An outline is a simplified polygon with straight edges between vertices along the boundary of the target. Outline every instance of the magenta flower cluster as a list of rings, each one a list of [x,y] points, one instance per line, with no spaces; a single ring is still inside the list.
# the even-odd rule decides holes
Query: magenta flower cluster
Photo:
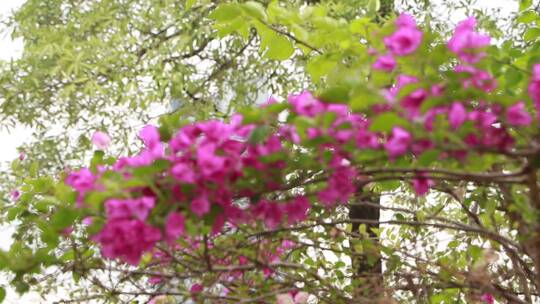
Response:
[[[212,218],[212,233],[219,233],[225,225],[255,224],[260,221],[270,230],[282,225],[293,225],[306,219],[313,202],[317,202],[328,209],[345,202],[357,191],[358,183],[364,178],[354,152],[370,150],[387,157],[390,164],[402,157],[417,157],[427,150],[438,148],[445,151],[439,158],[465,159],[469,150],[489,149],[503,151],[511,148],[516,141],[508,130],[515,127],[528,127],[533,121],[524,101],[517,101],[506,108],[479,100],[456,100],[424,109],[427,99],[443,96],[448,90],[447,83],[437,83],[427,86],[411,75],[396,75],[395,85],[381,91],[381,101],[365,113],[353,113],[347,105],[325,102],[308,91],[289,96],[286,105],[289,117],[286,123],[276,126],[272,123],[245,124],[243,115],[235,114],[229,123],[213,120],[188,124],[181,128],[166,142],[162,141],[158,128],[150,125],[143,128],[139,135],[145,146],[137,155],[121,158],[112,166],[98,168],[97,173],[85,168],[70,173],[65,182],[78,192],[79,206],[84,208],[87,194],[101,191],[106,187],[101,181],[106,171],[114,171],[130,181],[136,168],[150,166],[157,161],[166,162],[167,168],[150,177],[154,187],[135,187],[125,190],[130,193],[121,199],[109,198],[104,204],[106,222],[101,231],[93,236],[93,240],[100,244],[104,257],[119,258],[128,263],[137,264],[143,253],[149,252],[159,240],[174,245],[179,238],[186,237],[186,221]],[[489,44],[489,36],[475,32],[476,20],[470,17],[458,25],[448,44],[448,49],[457,56],[459,62],[453,71],[463,89],[489,93],[497,90],[497,83],[489,73],[475,66],[485,57],[485,49]],[[318,169],[325,174],[320,187],[313,193],[303,193],[280,201],[261,198],[261,194],[288,189],[287,169],[295,160],[303,145],[311,143]],[[397,66],[394,56],[406,56],[416,51],[421,44],[423,35],[410,15],[402,14],[396,21],[395,32],[383,40],[387,53],[379,56],[373,65],[373,69],[390,72],[396,70]],[[391,113],[422,127],[422,132],[415,133],[405,126],[395,126],[388,132],[375,131],[372,127],[376,118],[387,113]],[[454,150],[440,147],[445,145],[430,137],[429,133],[442,126],[446,131],[460,132],[464,146]],[[426,172],[419,172],[410,182],[417,195],[426,195],[437,182]],[[540,105],[540,65],[535,65],[528,90],[538,112]],[[110,142],[106,134],[95,133],[94,142],[98,148],[105,148]],[[299,131],[295,118],[316,122]],[[414,84],[416,88],[403,95],[402,89]],[[163,206],[155,216],[153,212],[157,205]],[[263,107],[271,107],[275,99]],[[160,221],[151,220],[152,216],[159,217]]]
[[[396,28],[395,32],[389,36],[384,38],[384,43],[389,53],[379,56],[373,64],[373,69],[390,72],[394,70],[397,64],[396,60],[393,56],[403,56],[411,54],[417,50],[422,41],[423,34],[421,30],[417,28],[416,22],[413,17],[407,14],[401,14],[395,22]]]

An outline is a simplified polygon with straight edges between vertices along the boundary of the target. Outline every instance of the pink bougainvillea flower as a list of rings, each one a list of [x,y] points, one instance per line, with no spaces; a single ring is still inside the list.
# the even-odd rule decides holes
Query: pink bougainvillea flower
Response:
[[[296,304],[292,295],[288,293],[283,293],[285,294],[278,294],[276,297],[276,304]]]
[[[280,294],[279,293],[276,297],[276,304],[306,304],[309,298],[309,293],[302,291],[298,291],[300,292],[292,292]]]
[[[159,229],[151,226],[140,220],[136,219],[120,219],[116,220],[108,220],[100,232],[92,237],[93,240],[101,245],[102,255],[107,258],[114,259],[119,258],[125,262],[132,265],[138,265],[139,262],[144,252],[150,251],[161,238],[161,234]]]
[[[513,126],[527,126],[531,124],[532,120],[531,116],[528,112],[525,107],[525,102],[521,101],[513,105],[508,108],[506,112],[506,118],[509,124]]]
[[[287,240],[283,240],[281,244],[281,248],[282,248],[286,250],[292,249],[296,247],[298,245],[293,241],[289,240],[285,239]]]
[[[147,147],[151,147],[155,145],[160,143],[160,138],[159,131],[157,127],[152,125],[147,125],[143,127],[139,133],[139,136],[143,141]]]
[[[356,191],[354,181],[357,175],[356,171],[354,168],[346,166],[338,166],[335,170],[330,177],[326,188],[318,192],[317,196],[323,205],[327,207],[331,207],[337,203],[346,203],[351,195]]]
[[[358,148],[363,149],[367,148],[374,149],[378,148],[380,145],[379,141],[379,137],[374,133],[370,132],[371,131],[361,129],[357,132],[356,137],[356,144]]]
[[[287,125],[281,125],[279,129],[279,135],[283,138],[292,142],[295,144],[300,144],[301,140],[301,139],[297,131],[295,126]]]
[[[442,95],[444,91],[444,86],[440,84],[436,84],[431,87],[430,92],[431,95],[437,97],[442,96]]]
[[[92,136],[92,143],[98,148],[103,150],[107,148],[110,144],[111,142],[111,140],[108,134],[100,131],[96,131]]]
[[[195,172],[194,172],[192,167],[185,163],[175,163],[171,169],[171,173],[172,177],[181,182],[191,184],[195,183]]]
[[[406,14],[402,14],[397,18],[396,23],[397,29],[393,34],[384,38],[384,42],[388,50],[394,54],[398,56],[402,56],[410,54],[414,52],[419,46],[421,42],[423,34],[417,27],[413,17]]]
[[[266,107],[270,105],[275,104],[279,102],[274,96],[270,96],[266,101],[261,104],[261,107]]]
[[[111,199],[110,199],[105,202],[105,209],[107,216],[107,218],[112,220],[115,219],[125,219],[130,218],[132,214],[129,205],[129,200]]]
[[[429,189],[435,185],[434,181],[426,177],[425,175],[421,174],[414,178],[412,182],[415,192],[418,196],[422,196],[426,194],[429,190]]]
[[[401,13],[395,21],[396,26],[401,27],[417,27],[416,22],[413,16],[409,14],[405,13]]]
[[[197,301],[198,295],[203,292],[204,288],[202,284],[196,283],[192,285],[190,289],[191,294],[191,298],[195,301]]]
[[[69,226],[69,227],[64,228],[61,232],[62,235],[67,236],[71,235],[71,233],[72,233],[74,229],[73,230],[73,226]]]
[[[197,152],[197,164],[200,171],[202,175],[208,177],[222,170],[225,164],[225,158],[216,154],[216,145],[212,143],[207,143],[199,145]]]
[[[19,190],[12,190],[10,194],[11,194],[11,198],[13,201],[17,201],[20,198],[21,194]]]
[[[149,277],[148,282],[149,284],[154,285],[161,283],[163,281],[163,277],[161,276],[154,275],[154,276]]]
[[[534,103],[536,109],[537,115],[537,117],[540,121],[540,64],[536,64],[534,65],[533,66],[532,74],[528,87],[528,92],[529,96],[532,100]]]
[[[467,117],[467,112],[465,108],[462,103],[458,102],[453,102],[448,113],[448,120],[451,128],[455,130],[457,129],[466,121]]]
[[[534,81],[540,81],[540,64],[534,64],[532,68],[532,73],[531,80]]]
[[[137,218],[141,220],[146,220],[150,212],[154,206],[155,204],[155,198],[150,196],[143,196],[143,197],[136,199],[131,200],[129,207],[133,216],[133,217]]]
[[[398,91],[405,86],[411,84],[416,83],[418,82],[418,78],[414,76],[403,74],[401,74],[397,76],[396,81],[396,85],[395,87],[397,91]]]
[[[304,115],[309,117],[313,117],[325,111],[325,105],[311,94],[309,91],[305,91],[297,95],[290,95],[288,98],[289,103],[293,105],[293,109],[297,114]]]
[[[460,64],[455,67],[454,70],[456,73],[460,73],[465,75],[466,77],[462,79],[462,84],[465,89],[473,87],[487,93],[491,92],[497,88],[497,82],[491,74],[484,70],[479,69],[473,66]]]
[[[327,106],[326,111],[336,113],[338,116],[339,117],[343,118],[349,116],[350,108],[345,104],[327,104]]]
[[[86,216],[88,217],[83,218],[81,222],[82,222],[83,225],[88,226],[92,225],[92,224],[94,220],[95,219],[91,216]]]
[[[492,294],[488,293],[485,293],[481,295],[480,300],[488,304],[494,304],[495,300]]]
[[[430,140],[426,138],[422,138],[424,139],[419,139],[414,141],[411,146],[411,150],[415,155],[419,155],[426,151],[435,147],[435,144]]]
[[[276,228],[280,224],[283,217],[283,212],[279,205],[274,202],[270,202],[266,200],[261,200],[258,204],[253,207],[252,212],[255,217],[263,220],[265,224],[268,228],[272,229]]]
[[[497,117],[493,112],[489,111],[486,109],[478,109],[471,111],[468,115],[468,119],[475,122],[475,124],[478,128],[485,129],[493,126],[493,124],[497,122]]]
[[[479,61],[485,56],[485,52],[481,50],[490,44],[490,37],[487,35],[478,33],[474,31],[477,23],[476,19],[473,17],[472,17],[460,22],[456,28],[453,35],[447,44],[448,48],[458,56],[464,62],[473,64]]]
[[[264,222],[267,227],[271,229],[273,229],[279,226],[283,217],[283,213],[281,208],[280,207],[277,203],[267,203],[265,210],[264,218]]]
[[[400,101],[400,105],[405,109],[407,117],[412,118],[417,118],[420,114],[420,110],[421,106],[428,96],[428,92],[424,89],[420,88],[415,90],[405,97]]]
[[[166,303],[167,299],[168,299],[166,295],[160,295],[152,297],[148,303],[149,304],[157,304]],[[154,284],[160,283],[158,282],[157,282],[152,281],[149,283]],[[161,277],[160,280],[161,282]]]
[[[368,47],[367,53],[368,55],[373,56],[377,55],[378,53],[377,49],[376,49],[372,47],[370,47],[369,49]]]
[[[168,214],[167,220],[165,226],[166,235],[167,239],[169,242],[173,242],[177,240],[180,236],[184,234],[185,230],[185,219],[184,217],[181,213],[175,212]]]
[[[211,235],[213,236],[219,234],[223,228],[226,222],[226,219],[224,215],[222,214],[221,214],[217,216],[216,217],[212,226]]]
[[[78,171],[74,171],[70,172],[66,178],[65,183],[71,186],[77,191],[82,194],[88,191],[93,189],[96,177],[88,168],[83,168]]]
[[[144,221],[147,217],[151,210],[155,204],[155,199],[152,197],[143,197],[135,199],[127,199],[123,200],[117,199],[110,199],[105,202],[105,208],[108,219],[121,219],[136,218]]]
[[[285,211],[287,216],[287,220],[289,224],[293,224],[305,220],[307,216],[307,213],[311,205],[308,199],[304,197],[296,197],[293,201],[289,202],[285,205]]]
[[[190,289],[190,292],[193,293],[198,293],[202,292],[204,288],[203,285],[199,284],[200,283],[195,283],[195,285],[194,283]]]
[[[431,108],[425,113],[424,118],[424,126],[428,131],[432,131],[434,127],[434,123],[438,115],[446,114],[448,112],[448,108],[446,107],[440,106],[436,106]]]
[[[398,127],[394,127],[391,135],[387,142],[384,146],[390,157],[393,158],[400,156],[406,153],[409,149],[410,145],[412,141],[412,137],[409,132],[402,128]]]
[[[382,55],[377,58],[373,65],[372,64],[373,69],[378,70],[389,72],[393,71],[396,66],[396,61],[392,55],[390,54],[385,54],[387,55]]]
[[[419,81],[416,77],[404,74],[401,74],[396,77],[396,82],[394,86],[392,88],[383,90],[382,92],[384,97],[386,98],[389,104],[393,104],[400,90],[404,87],[410,84],[416,83]]]
[[[245,256],[239,256],[238,261],[239,259],[239,263],[240,265],[244,265],[248,263],[249,261],[249,259]]]
[[[294,303],[297,304],[307,304],[310,294],[306,292],[302,291],[299,291],[294,297]]]
[[[197,216],[201,217],[206,214],[210,211],[210,203],[208,199],[205,195],[200,195],[192,201],[190,207],[192,212],[196,214]]]

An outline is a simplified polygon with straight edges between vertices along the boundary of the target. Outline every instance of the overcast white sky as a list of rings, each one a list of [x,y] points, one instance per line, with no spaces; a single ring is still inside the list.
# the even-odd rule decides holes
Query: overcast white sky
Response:
[[[24,140],[28,138],[31,131],[20,127],[8,132],[4,130],[0,130],[0,138],[2,145],[0,152],[0,163],[12,160],[17,157],[17,152],[16,147],[23,143]],[[20,56],[23,49],[22,40],[13,41],[10,37],[10,33],[0,32],[0,60],[9,60]],[[13,290],[8,288],[5,303],[19,303],[23,304],[38,303],[44,303],[37,294],[31,293],[20,298]],[[22,4],[25,0],[0,0],[0,19],[3,20],[7,14]],[[6,226],[0,226],[0,249],[8,249],[11,242],[12,229]],[[6,283],[6,278],[0,278],[0,284],[4,285]]]
[[[2,143],[2,149],[0,149],[0,162],[13,159],[17,156],[16,147],[21,144],[24,139],[28,136],[28,132],[22,132],[21,128],[19,128],[13,132],[9,133],[4,131],[0,131],[0,136]],[[10,38],[10,33],[0,32],[0,60],[9,60],[18,57],[22,52],[22,40],[12,41]],[[6,15],[21,4],[24,0],[0,0],[0,19],[3,20]]]
[[[30,135],[30,130],[20,127],[7,133],[5,130],[0,130],[0,138],[2,145],[2,149],[0,149],[0,163],[12,160],[17,157],[16,147],[23,143]],[[12,41],[10,37],[10,33],[0,33],[0,60],[8,60],[19,57],[22,52],[22,40]],[[504,8],[503,12],[511,12],[517,10],[518,4],[518,0],[481,0],[477,3],[482,7],[500,7]],[[21,298],[17,297],[13,290],[8,290],[8,294],[5,303],[45,303],[35,294],[28,294]],[[25,0],[0,0],[0,19],[2,19],[14,9],[22,4]],[[5,249],[9,248],[11,231],[8,227],[0,227],[0,248]],[[463,18],[463,16],[454,15],[449,17],[455,22]],[[0,278],[0,284],[5,283],[5,278]],[[446,0],[438,0],[437,2]]]

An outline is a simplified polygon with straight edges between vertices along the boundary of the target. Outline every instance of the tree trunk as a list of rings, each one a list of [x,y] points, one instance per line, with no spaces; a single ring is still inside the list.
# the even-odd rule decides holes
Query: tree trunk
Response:
[[[354,255],[351,258],[355,279],[359,281],[359,287],[357,290],[358,296],[369,298],[373,300],[381,297],[383,292],[383,287],[382,266],[380,254],[379,241],[377,234],[372,231],[372,228],[379,228],[379,224],[365,224],[365,234],[360,234],[360,223],[352,223],[351,236],[350,241]],[[379,204],[380,197],[362,189],[359,189],[359,198],[355,203],[350,205],[349,212],[349,218],[352,220],[369,220],[378,221],[380,217],[380,208],[363,204],[361,203],[375,204]],[[361,248],[361,252],[357,252],[354,244],[362,244]]]

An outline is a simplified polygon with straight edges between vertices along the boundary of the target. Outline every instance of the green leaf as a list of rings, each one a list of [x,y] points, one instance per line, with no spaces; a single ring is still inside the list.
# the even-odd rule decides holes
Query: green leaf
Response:
[[[60,201],[68,205],[74,204],[77,198],[77,192],[73,190],[70,186],[68,186],[62,182],[60,182],[56,184],[54,191],[54,196]]]
[[[378,116],[373,119],[369,129],[373,132],[390,132],[394,127],[399,126],[404,126],[409,125],[407,121],[399,116],[395,113],[391,112],[387,112]]]
[[[237,4],[222,4],[212,12],[209,16],[212,19],[221,22],[232,21],[232,20],[237,18],[242,12],[240,8]]]
[[[381,192],[388,191],[393,191],[400,187],[400,181],[390,180],[389,181],[385,181],[377,183],[377,184],[379,187]]]
[[[26,282],[21,281],[17,281],[13,283],[13,284],[17,293],[22,294],[23,294],[29,291],[30,287]]]
[[[536,40],[537,37],[540,36],[540,28],[539,28],[533,27],[535,28],[530,28],[525,32],[524,36],[524,40],[528,42],[535,40]]]
[[[267,58],[275,60],[285,60],[291,57],[294,52],[294,49],[291,41],[287,38],[285,36],[276,34],[277,35],[273,35],[268,45],[268,49],[265,55]]]
[[[349,98],[350,88],[347,86],[339,85],[341,86],[335,86],[331,87],[326,90],[318,97],[325,102],[332,103],[344,103],[348,102]]]
[[[55,229],[60,230],[65,228],[73,224],[74,220],[77,218],[78,212],[70,208],[59,208],[52,217],[50,223]]]
[[[367,3],[367,8],[368,14],[372,15],[376,13],[380,8],[380,0],[369,0],[368,5]]]
[[[74,260],[75,256],[75,254],[74,250],[69,250],[60,257],[60,260],[66,262],[73,260]]]
[[[85,196],[85,202],[95,210],[101,210],[102,205],[104,201],[112,196],[111,193],[103,192],[93,192]]]
[[[6,296],[6,291],[4,287],[0,287],[0,302],[3,302]]]
[[[370,106],[379,102],[383,98],[371,90],[366,89],[368,88],[361,89],[356,89],[351,95],[349,104],[353,112],[362,112]]]
[[[22,206],[20,206],[10,207],[7,213],[7,219],[8,221],[12,221],[20,216],[25,210]]]
[[[56,230],[53,226],[46,222],[42,221],[39,221],[37,225],[41,231],[40,238],[41,236],[41,240],[51,248],[57,246],[59,242],[59,237],[58,230],[60,230],[61,229]]]
[[[370,18],[362,18],[351,21],[349,28],[351,32],[357,34],[361,35],[363,37],[368,37],[374,28],[376,28],[376,25],[372,23]]]
[[[163,159],[159,159],[154,161],[151,165],[136,168],[133,170],[133,174],[135,177],[146,178],[144,177],[149,178],[154,175],[158,173],[162,172],[167,169],[170,165],[169,161]]]
[[[36,161],[35,161],[30,165],[29,172],[29,176],[32,177],[37,177],[39,169],[39,163]]]
[[[372,80],[374,84],[378,87],[385,87],[390,85],[393,79],[393,78],[392,74],[384,71],[377,71],[377,70],[372,72]]]
[[[279,1],[272,1],[268,6],[268,15],[272,22],[272,20],[277,17],[284,18],[285,18],[291,14],[292,13],[285,8],[280,6],[280,5]]]
[[[327,75],[338,64],[335,60],[326,56],[317,56],[309,59],[306,68],[311,77],[314,82],[319,82],[322,77]]]
[[[269,164],[277,162],[275,161],[286,160],[287,158],[287,154],[284,152],[278,152],[263,156],[262,155],[259,159],[262,163],[266,163]]]
[[[522,23],[526,24],[534,22],[537,18],[538,17],[537,14],[533,11],[526,11],[520,15],[516,20],[518,23]]]
[[[433,149],[423,152],[418,159],[417,164],[421,167],[426,167],[430,165],[434,162],[439,158],[440,152],[441,151]]]
[[[265,140],[268,136],[270,132],[270,130],[265,126],[260,126],[256,128],[252,131],[252,132],[249,139],[249,142],[254,144],[259,143]]]
[[[102,229],[105,224],[105,220],[101,218],[97,217],[93,217],[92,219],[92,223],[89,227],[88,225],[87,229],[86,229],[89,235],[92,235],[97,233],[102,230]]]
[[[242,113],[243,118],[242,122],[245,124],[259,123],[261,122],[263,118],[263,114],[261,109],[259,108],[246,108],[244,109],[239,111],[241,115]]]
[[[218,30],[218,34],[220,37],[224,37],[230,34],[235,32],[240,33],[245,39],[247,35],[244,35],[244,32],[248,30],[248,23],[247,23],[241,18],[237,18],[233,20],[234,21],[218,24],[220,25],[215,25]]]
[[[185,8],[186,10],[190,9],[193,5],[197,3],[197,0],[186,0]]]
[[[95,151],[90,163],[90,168],[92,171],[96,171],[97,170],[97,166],[103,164],[104,155],[105,155],[104,151],[100,150],[97,150]]]
[[[266,21],[267,21],[267,15],[265,9],[265,7],[261,4],[257,2],[253,1],[248,1],[242,5],[242,9],[249,15],[259,20]]]
[[[468,254],[472,257],[473,260],[476,260],[482,256],[483,250],[482,248],[476,245],[470,245],[467,249]]]
[[[333,122],[337,119],[337,114],[333,112],[327,112],[323,114],[321,118],[322,122],[322,127],[325,129],[329,128]]]
[[[532,5],[532,0],[520,0],[519,5],[519,10],[522,11],[528,8]]]
[[[43,177],[41,178],[29,181],[27,182],[32,186],[32,190],[37,193],[44,193],[48,192],[53,189],[54,185],[54,181],[49,177]]]

